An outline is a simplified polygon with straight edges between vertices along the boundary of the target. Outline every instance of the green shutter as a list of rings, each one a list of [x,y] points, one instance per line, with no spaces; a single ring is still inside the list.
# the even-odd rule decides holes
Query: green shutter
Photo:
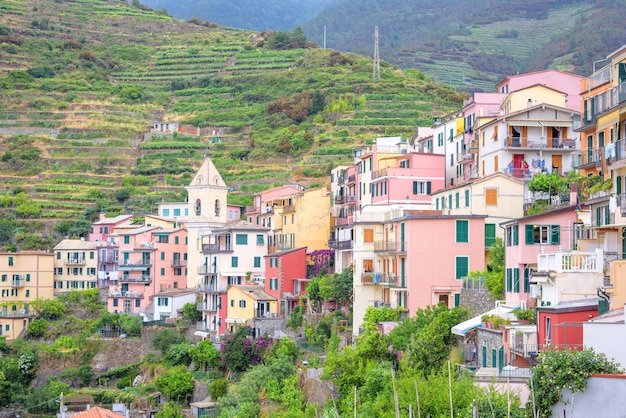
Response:
[[[520,289],[519,276],[519,268],[514,268],[513,271],[513,290],[515,293],[519,293]]]
[[[457,256],[456,259],[456,276],[455,274],[456,279],[460,279],[467,276],[469,268],[468,264],[468,257],[462,256]]]
[[[508,268],[506,270],[506,290],[507,292],[511,292],[512,290],[512,269]]]
[[[465,190],[465,205],[466,207],[469,206],[469,190]]]
[[[621,195],[622,191],[622,180],[621,176],[617,176],[616,179],[616,191],[617,195]]]
[[[247,238],[248,238],[247,234],[236,234],[236,244],[239,245],[247,245]]]
[[[469,242],[468,231],[468,227],[469,221],[465,220],[457,220],[456,223],[456,242],[463,243],[465,243]]]
[[[524,270],[524,291],[525,293],[529,293],[530,292],[529,273],[529,269],[527,266]]]
[[[431,195],[432,187],[432,185],[430,181],[429,180],[426,184],[426,193],[427,195]]]
[[[516,225],[513,225],[513,245],[518,245],[519,241],[519,227],[516,223]]]
[[[551,225],[551,234],[550,243],[556,245],[560,244],[560,225]]]
[[[534,229],[533,225],[525,225],[525,243],[528,244],[534,244]]]
[[[261,258],[257,256],[255,257],[254,258],[254,267],[256,268],[260,268],[261,266]]]
[[[456,293],[454,295],[454,306],[456,307],[460,306],[460,294]]]
[[[496,225],[494,224],[485,224],[484,227],[485,232],[484,235],[485,243],[485,247],[490,247],[495,244],[496,238]]]

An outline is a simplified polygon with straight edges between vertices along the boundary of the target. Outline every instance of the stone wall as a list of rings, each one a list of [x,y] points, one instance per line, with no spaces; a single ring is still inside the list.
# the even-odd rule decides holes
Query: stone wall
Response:
[[[460,306],[469,309],[471,317],[481,315],[490,310],[494,309],[495,305],[495,300],[491,295],[490,291],[482,286],[478,288],[468,289],[461,289],[460,298]]]
[[[495,329],[477,328],[477,336],[476,340],[477,352],[477,362],[479,367],[483,367],[484,362],[483,359],[483,347],[486,347],[486,367],[493,367],[493,350],[495,350],[496,360],[496,367],[498,367],[498,352],[503,345],[502,342],[502,331]]]

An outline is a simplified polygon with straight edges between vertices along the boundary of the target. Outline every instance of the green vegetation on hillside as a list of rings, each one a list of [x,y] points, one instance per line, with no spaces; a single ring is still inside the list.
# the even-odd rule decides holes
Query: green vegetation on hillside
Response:
[[[351,150],[381,136],[412,136],[417,126],[432,124],[433,119],[459,107],[462,97],[452,90],[433,84],[425,74],[414,70],[403,72],[383,62],[380,81],[373,82],[371,58],[312,47],[301,31],[256,33],[224,28],[195,19],[185,23],[148,8],[120,0],[91,0],[48,2],[9,0],[0,13],[4,23],[0,27],[0,133],[0,208],[9,230],[0,244],[25,248],[19,234],[33,233],[49,237],[47,242],[30,241],[29,247],[48,247],[62,235],[52,227],[62,221],[91,221],[103,210],[111,217],[123,213],[152,214],[160,201],[185,201],[185,187],[207,154],[211,157],[232,190],[230,202],[249,206],[253,193],[283,183],[326,184],[331,167],[350,161]],[[148,133],[153,122],[180,122],[182,133]]]

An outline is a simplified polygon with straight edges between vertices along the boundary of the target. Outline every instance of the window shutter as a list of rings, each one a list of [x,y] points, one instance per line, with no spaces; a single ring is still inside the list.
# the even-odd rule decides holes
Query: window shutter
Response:
[[[514,225],[513,228],[513,245],[518,245],[519,241],[519,236],[518,238],[519,232],[519,227],[518,225]]]
[[[506,271],[506,290],[507,292],[511,292],[512,290],[512,272],[510,268],[507,268]]]
[[[560,244],[560,225],[552,225],[551,228],[551,244],[555,244],[556,245]]]
[[[468,257],[463,256],[460,256],[456,257],[456,279],[460,279],[467,276],[469,268]]]
[[[460,294],[456,293],[455,295],[454,293],[454,306],[456,307],[460,306]]]
[[[529,293],[530,291],[529,268],[525,268],[524,271],[524,288],[523,288],[525,293]]]
[[[513,271],[513,279],[514,283],[513,290],[514,292],[519,293],[520,289],[519,276],[519,268],[514,268]]]
[[[528,244],[534,244],[534,229],[533,225],[525,225],[525,243]]]
[[[426,194],[429,195],[431,194],[431,183],[429,180],[426,184]]]
[[[413,194],[416,195],[417,193],[417,181],[413,181]]]

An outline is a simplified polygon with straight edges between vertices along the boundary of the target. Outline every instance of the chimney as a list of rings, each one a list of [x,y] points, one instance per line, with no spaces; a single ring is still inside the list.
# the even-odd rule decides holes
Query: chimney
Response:
[[[106,217],[106,216],[104,212],[101,212],[99,215],[99,220],[102,221],[107,218]]]

